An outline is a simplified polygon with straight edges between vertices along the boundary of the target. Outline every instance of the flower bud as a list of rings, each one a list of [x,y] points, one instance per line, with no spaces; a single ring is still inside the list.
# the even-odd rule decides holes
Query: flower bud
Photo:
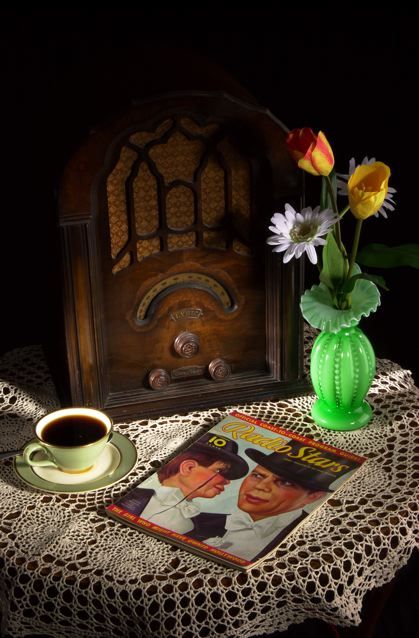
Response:
[[[300,168],[316,176],[328,176],[334,167],[334,158],[332,150],[324,134],[320,131],[317,136],[310,128],[293,129],[288,135],[286,142],[289,152],[295,160]]]

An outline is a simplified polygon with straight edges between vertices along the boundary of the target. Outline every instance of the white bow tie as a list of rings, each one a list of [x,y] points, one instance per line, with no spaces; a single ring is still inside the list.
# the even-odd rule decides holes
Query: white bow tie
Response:
[[[293,511],[259,520],[260,521],[253,521],[248,513],[241,510],[237,510],[231,515],[227,517],[226,526],[226,530],[237,532],[251,529],[257,538],[263,538],[277,530],[279,532],[301,515],[303,509],[299,509]]]
[[[227,531],[238,531],[248,529],[252,530],[256,532],[255,523],[247,513],[240,510],[231,515],[227,517],[226,526]]]
[[[158,512],[156,511],[154,515],[160,514],[175,508],[182,513],[185,518],[191,518],[195,516],[200,513],[200,508],[191,501],[183,500],[183,495],[180,490],[176,490],[176,492],[169,493],[164,495],[164,497],[159,499],[159,501],[161,508]]]
[[[177,504],[175,507],[180,510],[184,517],[187,518],[191,518],[199,514],[200,512],[200,508],[196,505],[195,505],[190,501],[186,501],[186,500]]]
[[[181,513],[184,518],[192,518],[200,513],[200,508],[191,501],[186,500],[181,490],[177,488],[161,486],[155,496],[157,502],[155,503],[153,516],[159,515],[174,509]]]

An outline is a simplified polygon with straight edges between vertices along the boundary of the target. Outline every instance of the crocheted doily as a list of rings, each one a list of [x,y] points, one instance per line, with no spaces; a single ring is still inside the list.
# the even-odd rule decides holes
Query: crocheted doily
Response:
[[[365,429],[346,433],[319,429],[309,417],[313,395],[275,402],[262,402],[176,416],[116,424],[114,429],[128,436],[138,448],[138,461],[132,473],[112,487],[85,494],[49,494],[30,488],[17,477],[10,460],[0,463],[0,547],[2,635],[16,637],[36,634],[55,638],[108,636],[168,638],[237,637],[245,638],[284,629],[312,617],[344,626],[359,624],[363,596],[369,590],[390,581],[418,544],[419,426],[419,390],[414,386],[410,372],[381,359],[369,398],[375,417]],[[108,518],[104,509],[194,438],[223,418],[232,408],[367,457],[371,460],[277,549],[275,556],[246,573],[224,567],[167,544]],[[33,436],[33,423],[59,405],[40,346],[33,346],[9,352],[0,362],[0,449],[16,449]]]

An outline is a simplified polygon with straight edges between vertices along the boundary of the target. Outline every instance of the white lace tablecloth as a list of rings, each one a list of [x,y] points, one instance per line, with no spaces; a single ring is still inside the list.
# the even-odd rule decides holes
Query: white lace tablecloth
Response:
[[[116,430],[128,436],[138,448],[138,463],[123,481],[106,489],[85,494],[47,494],[27,486],[15,474],[11,460],[0,462],[0,580],[2,635],[17,638],[28,634],[65,638],[96,638],[100,636],[179,638],[249,637],[283,629],[312,617],[343,626],[359,624],[363,597],[368,590],[390,581],[418,545],[419,427],[419,391],[413,384],[411,374],[391,362],[381,360],[369,398],[374,410],[374,420],[363,430],[346,433],[326,431],[314,425],[309,415],[313,397],[231,406],[249,414],[370,458],[369,462],[278,549],[276,555],[248,573],[228,569],[147,536],[108,518],[103,509],[154,470],[157,462],[168,460],[178,449],[224,417],[230,408],[114,425]],[[41,349],[36,346],[12,351],[0,360],[0,450],[21,447],[33,434],[34,421],[59,405]]]

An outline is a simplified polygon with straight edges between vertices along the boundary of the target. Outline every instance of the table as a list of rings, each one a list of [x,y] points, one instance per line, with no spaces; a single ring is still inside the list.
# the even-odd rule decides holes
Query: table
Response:
[[[343,626],[358,625],[364,594],[390,581],[418,546],[419,472],[419,391],[414,385],[411,374],[390,361],[380,360],[369,400],[374,410],[374,420],[363,430],[346,433],[320,430],[309,417],[313,396],[230,407],[370,458],[369,462],[304,524],[279,547],[274,557],[246,573],[228,569],[152,538],[108,518],[103,509],[184,445],[226,415],[230,408],[216,409],[180,416],[115,423],[116,430],[130,437],[138,449],[138,461],[133,471],[121,482],[104,490],[82,494],[49,494],[27,487],[15,474],[11,460],[0,465],[0,581],[4,635],[17,638],[28,633],[59,638],[110,636],[167,638],[238,637],[245,638],[286,628],[312,617]],[[33,422],[59,405],[41,347],[32,346],[9,352],[0,362],[0,449],[12,449],[23,445],[33,434]]]

